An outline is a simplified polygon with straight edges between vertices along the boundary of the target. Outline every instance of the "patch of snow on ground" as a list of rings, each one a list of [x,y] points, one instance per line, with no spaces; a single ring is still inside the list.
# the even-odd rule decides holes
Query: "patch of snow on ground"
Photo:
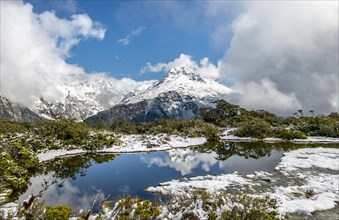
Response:
[[[164,134],[160,134],[156,135],[124,135],[118,139],[123,143],[120,145],[114,145],[108,148],[101,149],[96,151],[98,153],[129,153],[142,152],[159,151],[163,151],[176,148],[184,148],[197,145],[200,145],[206,142],[206,138],[200,137],[195,138],[183,137],[175,135],[168,136]],[[63,149],[58,150],[53,150],[41,153],[38,154],[39,161],[42,162],[54,159],[54,158],[85,153],[88,152],[82,149],[69,150]]]
[[[307,137],[307,139],[295,139],[292,141],[297,142],[307,142],[324,143],[339,143],[339,138],[325,137],[314,136],[311,136]]]
[[[152,192],[159,192],[165,195],[177,195],[188,194],[192,191],[199,189],[206,190],[209,192],[213,193],[219,190],[229,188],[227,187],[238,188],[244,185],[253,185],[252,182],[242,177],[236,172],[232,174],[219,175],[213,176],[212,175],[202,176],[195,177],[169,181],[167,182],[161,183],[156,187],[148,187],[145,191]]]
[[[12,203],[8,203],[4,205],[0,206],[0,213],[2,214],[1,217],[3,217],[5,219],[9,218],[11,216],[15,216],[18,210],[18,204],[11,202]]]
[[[258,191],[258,195],[268,195],[273,198],[278,198],[278,210],[282,217],[287,213],[297,213],[306,215],[310,215],[312,212],[334,208],[339,199],[339,149],[329,148],[305,148],[296,150],[286,153],[276,168],[275,173],[257,172],[253,174],[241,175],[237,173],[212,176],[210,175],[179,179],[159,184],[159,186],[146,188],[147,192],[157,192],[168,195],[184,195],[188,196],[195,190],[205,190],[211,193],[221,190],[234,189],[241,190],[249,186],[259,185],[258,179],[269,178],[272,185],[266,183],[265,187]],[[285,178],[290,179],[298,180],[299,184],[288,184]],[[283,176],[277,174],[279,171]]]
[[[143,152],[158,151],[162,151],[171,149],[176,148],[183,148],[191,146],[200,145],[206,142],[206,138],[198,137],[200,138],[194,138],[182,137],[174,135],[169,136],[162,134],[157,135],[144,135],[146,136],[138,135],[125,135],[119,138],[124,143],[119,146],[113,146],[110,148],[106,148],[97,152],[104,153],[128,153]]]
[[[298,143],[339,143],[339,138],[326,137],[314,136],[310,136],[305,139],[296,139],[290,140],[291,142]],[[236,130],[236,128],[227,128],[222,132],[221,137],[220,135],[221,140],[230,141],[256,141],[257,139],[249,137],[241,137],[233,135],[232,132]],[[281,138],[268,137],[263,139],[264,142],[278,142],[285,141],[285,140]]]
[[[304,148],[285,153],[285,157],[282,158],[276,169],[288,177],[300,177],[304,180],[302,185],[287,186],[285,187],[281,186],[276,188],[272,196],[277,197],[282,203],[278,210],[282,213],[285,212],[293,212],[308,215],[315,211],[324,210],[334,208],[339,199],[339,149],[331,148]]]
[[[61,150],[51,150],[46,152],[40,153],[38,155],[39,161],[42,162],[48,161],[56,158],[65,156],[81,154],[86,152],[85,150],[81,149],[68,150],[64,149],[59,149]]]
[[[301,168],[308,169],[313,168],[318,168],[329,169],[338,171],[339,167],[339,148],[304,148],[300,149],[285,153],[284,152],[285,157],[282,157],[281,161],[276,168],[277,170],[281,170],[281,172],[286,173],[291,171],[295,171]]]

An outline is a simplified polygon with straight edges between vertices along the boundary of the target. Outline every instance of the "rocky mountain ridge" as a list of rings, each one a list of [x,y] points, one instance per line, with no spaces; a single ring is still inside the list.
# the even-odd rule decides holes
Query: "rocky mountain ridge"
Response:
[[[1,93],[0,94],[0,118],[1,118],[18,121],[30,121],[39,120],[43,118],[37,114],[29,109],[30,108],[23,107],[19,105],[12,102]]]
[[[182,95],[189,96],[205,105],[213,105],[212,102],[216,99],[224,99],[231,91],[231,89],[214,80],[204,77],[188,68],[182,67],[180,68],[172,68],[164,77],[164,78],[151,84],[148,88],[138,93],[131,93],[126,95],[122,100],[120,104],[130,104],[139,102],[143,100],[153,99],[161,94],[170,91],[174,91]]]
[[[199,114],[199,107],[214,107],[213,101],[220,99],[225,99],[232,90],[220,83],[202,76],[190,69],[182,67],[183,68],[173,68],[160,80],[137,82],[131,80],[123,85],[119,84],[118,80],[112,79],[98,75],[87,75],[71,80],[66,81],[61,89],[65,95],[58,100],[48,100],[43,97],[37,100],[31,110],[25,108],[24,112],[31,111],[32,118],[37,118],[54,119],[59,117],[72,118],[80,121],[89,118],[90,121],[101,119],[108,123],[113,120],[124,120],[135,122],[151,121],[160,118],[197,118]],[[3,110],[2,117],[20,120],[20,108],[11,106],[7,104],[3,100]],[[30,117],[23,120],[31,120]],[[125,85],[130,85],[127,89]]]
[[[142,84],[131,80],[124,84],[131,84],[128,88],[118,84],[117,80],[97,75],[89,75],[66,81],[61,89],[65,94],[61,100],[47,100],[43,97],[37,100],[32,108],[32,110],[46,118],[64,117],[79,120],[83,120],[90,116],[94,115],[99,112],[109,108],[119,103],[124,98],[126,94],[133,91],[138,92],[138,91],[148,87],[154,81],[144,81]],[[126,79],[127,82],[130,79]]]
[[[119,104],[88,118],[87,121],[93,123],[97,122],[110,124],[113,121],[123,120],[133,122],[147,122],[162,118],[183,119],[196,119],[199,115],[199,109],[202,107],[214,107],[214,101],[220,99],[225,99],[231,91],[229,88],[213,80],[203,77],[199,74],[187,68],[172,68],[162,80],[153,83],[144,90],[137,93],[130,93],[125,96]]]

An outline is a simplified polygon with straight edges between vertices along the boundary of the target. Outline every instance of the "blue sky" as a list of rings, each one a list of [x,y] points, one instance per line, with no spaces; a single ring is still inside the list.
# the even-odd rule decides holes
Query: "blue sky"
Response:
[[[167,6],[160,2],[152,1],[143,2],[139,1],[46,1],[28,0],[33,6],[34,12],[39,13],[48,10],[54,10],[59,18],[69,18],[72,14],[79,13],[86,13],[94,21],[100,22],[107,30],[104,38],[101,42],[95,39],[88,39],[73,47],[71,51],[72,56],[67,59],[67,62],[80,65],[88,72],[96,71],[109,73],[116,78],[128,77],[138,80],[143,80],[163,77],[163,72],[155,73],[140,73],[141,68],[148,62],[152,63],[167,62],[177,58],[181,53],[188,54],[195,60],[199,60],[207,56],[211,62],[215,63],[222,58],[229,42],[225,42],[225,45],[216,47],[211,45],[210,38],[210,33],[214,30],[209,24],[199,21],[199,13],[201,2],[183,2],[180,6],[175,8],[176,12],[181,17],[180,24],[173,21],[173,11],[166,11]],[[117,42],[141,26],[145,29],[139,34],[132,37],[128,45],[123,45]],[[233,18],[231,9],[229,14],[224,16],[229,18],[230,24]],[[193,20],[188,17],[195,16]],[[167,4],[172,4],[170,0]]]

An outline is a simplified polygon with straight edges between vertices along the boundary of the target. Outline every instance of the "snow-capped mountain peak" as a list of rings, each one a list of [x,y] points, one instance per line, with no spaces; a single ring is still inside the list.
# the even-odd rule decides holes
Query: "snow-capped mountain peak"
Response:
[[[129,79],[123,79],[119,80],[108,77],[103,74],[85,74],[87,75],[78,76],[65,80],[64,84],[59,88],[64,95],[58,100],[49,100],[42,97],[36,100],[35,104],[32,108],[34,111],[46,118],[54,118],[60,116],[79,120],[83,120],[88,117],[113,106],[119,103],[123,99],[125,95],[131,92],[138,92],[139,90],[143,90],[155,81],[147,81],[139,82]]]
[[[185,76],[190,80],[194,81],[205,82],[201,75],[195,72],[191,69],[186,67],[177,68],[179,67],[175,68],[171,68],[164,78],[164,80],[172,80],[180,77]]]
[[[161,94],[171,91],[174,91],[182,95],[192,97],[194,100],[202,102],[205,104],[211,104],[211,101],[218,99],[224,99],[230,92],[231,94],[231,89],[225,86],[220,83],[202,76],[191,69],[184,67],[178,68],[173,68],[167,73],[163,79],[154,83],[146,89],[138,93],[128,94],[121,102],[121,104],[130,104],[157,97]]]
[[[101,74],[92,74],[79,76],[66,80],[64,84],[59,87],[63,95],[59,100],[50,100],[44,97],[37,99],[32,109],[40,115],[46,118],[55,118],[60,116],[79,120],[83,120],[104,110],[117,106],[137,104],[135,115],[139,115],[141,106],[147,116],[142,119],[152,120],[156,114],[160,117],[177,118],[194,118],[199,114],[198,109],[202,106],[214,106],[213,101],[219,99],[225,99],[232,90],[218,82],[203,76],[189,68],[181,67],[177,68],[173,68],[160,80],[137,82],[130,79],[125,79],[117,80]],[[153,115],[149,116],[151,111]],[[159,112],[161,108],[161,115]]]

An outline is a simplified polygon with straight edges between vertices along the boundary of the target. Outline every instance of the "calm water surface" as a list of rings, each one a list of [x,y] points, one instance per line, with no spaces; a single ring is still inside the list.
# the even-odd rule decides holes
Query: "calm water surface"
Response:
[[[113,199],[124,196],[128,194],[146,199],[152,199],[153,195],[143,191],[150,186],[156,186],[162,182],[180,178],[210,174],[223,174],[232,173],[236,171],[240,173],[252,173],[255,171],[272,171],[279,161],[283,154],[283,150],[272,147],[256,148],[249,144],[245,146],[235,145],[227,145],[213,151],[202,152],[197,149],[178,149],[165,152],[145,153],[114,155],[84,155],[57,159],[42,165],[38,175],[30,179],[31,184],[28,190],[19,198],[19,202],[26,198],[31,193],[37,194],[42,189],[41,182],[46,181],[52,185],[45,192],[42,198],[47,205],[54,206],[60,204],[71,206],[74,212],[82,208],[86,209],[90,207],[99,188],[101,190],[100,199],[110,195],[109,199]],[[53,180],[57,182],[52,184]]]

